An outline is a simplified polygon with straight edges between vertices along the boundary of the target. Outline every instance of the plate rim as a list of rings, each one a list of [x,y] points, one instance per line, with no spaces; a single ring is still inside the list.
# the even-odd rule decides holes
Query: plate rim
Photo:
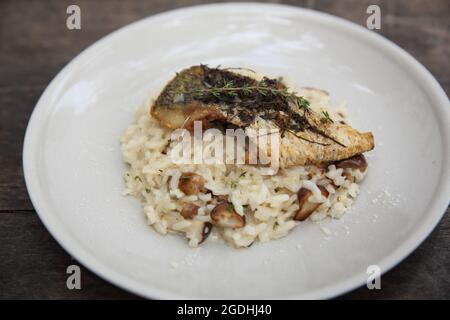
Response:
[[[85,48],[60,70],[45,89],[41,95],[33,110],[26,129],[23,147],[23,169],[25,181],[29,196],[35,210],[43,224],[52,236],[67,253],[71,255],[81,264],[101,278],[127,291],[142,297],[157,299],[204,299],[204,297],[189,296],[181,295],[162,289],[158,289],[144,285],[135,280],[125,276],[97,259],[94,255],[78,244],[76,238],[64,233],[65,225],[58,225],[59,219],[51,213],[49,206],[44,200],[39,182],[39,177],[35,169],[41,154],[39,139],[45,130],[42,120],[45,115],[45,100],[52,99],[52,92],[61,80],[69,73],[74,65],[98,46],[119,34],[152,20],[168,18],[172,15],[187,14],[191,11],[206,10],[219,10],[228,7],[240,7],[245,10],[255,6],[276,10],[289,10],[314,21],[338,28],[356,36],[360,41],[364,41],[384,50],[390,56],[402,60],[403,65],[410,67],[415,79],[426,89],[426,93],[433,93],[429,98],[435,100],[433,111],[442,116],[437,118],[441,135],[444,144],[443,155],[443,169],[438,186],[441,190],[434,198],[435,202],[428,207],[429,214],[423,224],[398,247],[378,262],[383,274],[387,272],[406,258],[429,236],[444,215],[449,204],[450,186],[450,166],[444,166],[450,158],[450,109],[443,106],[448,103],[448,98],[438,81],[434,77],[425,67],[406,51],[388,39],[355,23],[333,15],[311,9],[282,4],[274,4],[247,2],[239,3],[231,2],[197,5],[175,9],[142,18],[109,33]],[[335,297],[346,293],[365,284],[367,276],[364,272],[330,285],[326,285],[311,292],[284,297],[281,299],[325,299]]]

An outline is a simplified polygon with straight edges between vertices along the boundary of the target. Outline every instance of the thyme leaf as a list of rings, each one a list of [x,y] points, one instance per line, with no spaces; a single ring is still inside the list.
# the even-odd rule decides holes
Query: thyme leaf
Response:
[[[223,80],[223,84],[220,86],[212,86],[205,88],[192,90],[191,92],[184,92],[187,94],[191,93],[196,97],[201,98],[208,94],[210,94],[219,100],[228,97],[238,97],[240,93],[245,96],[249,96],[253,94],[259,94],[263,96],[267,96],[270,95],[274,97],[281,97],[293,103],[302,109],[309,109],[310,103],[307,99],[301,96],[298,96],[296,92],[290,92],[288,88],[286,87],[280,89],[278,88],[269,87],[264,78],[255,85],[244,84],[240,86],[236,86],[232,80]]]
[[[247,171],[243,171],[240,175],[239,178],[245,177],[245,176],[247,173]]]
[[[331,118],[328,112],[329,111],[322,111],[322,117],[320,121],[323,123],[329,122],[332,123],[334,122]]]

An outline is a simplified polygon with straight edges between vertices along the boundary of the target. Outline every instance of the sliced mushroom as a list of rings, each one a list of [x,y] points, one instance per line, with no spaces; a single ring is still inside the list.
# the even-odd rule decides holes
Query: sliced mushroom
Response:
[[[355,169],[359,169],[362,173],[366,170],[368,165],[366,159],[363,154],[358,154],[354,156],[347,159],[342,160],[335,163],[336,168],[340,168],[347,169],[345,168]]]
[[[309,199],[312,195],[312,191],[306,188],[301,188],[298,192],[299,209],[297,211],[294,217],[294,220],[299,221],[303,221],[307,219],[321,204],[322,203],[315,203],[308,201]],[[329,193],[324,186],[320,186],[317,188],[319,188],[323,196],[328,197]]]
[[[210,215],[212,220],[214,224],[221,227],[234,228],[242,228],[245,224],[245,217],[240,215],[235,211],[234,206],[230,203],[225,201],[220,203],[212,210]]]
[[[192,219],[198,212],[199,206],[196,205],[192,203],[188,203],[184,204],[182,209],[180,213],[185,219]]]
[[[209,222],[203,222],[195,220],[193,220],[191,225],[186,231],[186,236],[190,241],[190,245],[195,246],[196,246],[204,242],[207,238],[211,232],[212,228],[212,224]]]
[[[202,235],[201,240],[199,243],[200,244],[204,242],[207,238],[211,232],[213,225],[209,222],[205,222],[203,225],[202,231]]]
[[[206,180],[200,175],[195,173],[189,172],[185,172],[180,176],[178,186],[181,191],[187,195],[192,195],[197,194],[201,192],[205,192],[206,190],[205,186]]]
[[[320,164],[316,166],[316,169],[315,169],[307,175],[309,180],[310,180],[316,176],[320,177],[321,176],[325,174],[327,170],[327,166],[324,164]]]
[[[224,195],[213,195],[212,193],[212,197],[210,201],[208,201],[208,204],[212,205],[216,205],[223,202],[226,202],[228,198],[228,196]]]
[[[347,180],[351,182],[355,182],[355,178],[350,172],[344,171],[342,174]]]

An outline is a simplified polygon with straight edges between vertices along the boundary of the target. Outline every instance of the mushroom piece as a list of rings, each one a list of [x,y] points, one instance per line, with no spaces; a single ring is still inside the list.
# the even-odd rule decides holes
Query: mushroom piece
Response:
[[[216,205],[227,201],[228,197],[227,195],[213,195],[212,193],[212,197],[210,201],[208,201],[208,204],[212,205]]]
[[[192,195],[197,194],[200,192],[205,192],[206,190],[205,185],[206,181],[201,175],[191,172],[185,172],[183,173],[182,173],[179,179],[178,187],[181,191],[187,195]]]
[[[203,225],[201,236],[201,241],[198,243],[200,244],[204,242],[207,238],[211,232],[213,225],[209,222],[205,222]]]
[[[212,220],[214,224],[221,227],[232,228],[242,228],[245,224],[245,217],[240,215],[235,211],[234,206],[230,203],[225,201],[220,203],[212,210],[210,215]]]
[[[199,245],[205,241],[211,232],[212,228],[212,224],[209,222],[203,222],[195,220],[193,220],[191,226],[187,229],[186,233],[186,237],[190,240],[190,245],[192,240],[192,246],[196,246]]]
[[[312,191],[306,188],[302,188],[298,192],[299,208],[295,214],[294,220],[299,221],[303,221],[307,219],[322,203],[314,203],[307,200],[312,196]],[[329,193],[324,186],[318,186],[323,196],[328,197]]]
[[[355,178],[350,172],[344,171],[342,174],[347,180],[351,182],[355,182]]]
[[[336,168],[340,168],[347,169],[347,168],[354,169],[359,169],[362,173],[366,170],[368,165],[366,159],[364,155],[361,153],[347,159],[342,160],[335,163]]]
[[[199,206],[196,205],[192,203],[188,203],[184,204],[182,209],[180,213],[185,219],[192,219],[198,212]]]

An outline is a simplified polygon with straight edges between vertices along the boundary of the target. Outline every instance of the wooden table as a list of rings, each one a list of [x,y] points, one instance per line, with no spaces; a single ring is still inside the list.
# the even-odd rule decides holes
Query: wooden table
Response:
[[[210,2],[182,0],[128,1],[119,0],[103,1],[68,1],[54,0],[46,1],[2,0],[0,4],[0,214],[0,298],[46,299],[50,298],[73,299],[135,299],[133,295],[113,286],[82,267],[82,289],[69,291],[66,287],[66,269],[68,265],[76,263],[51,237],[40,221],[30,201],[25,187],[22,170],[22,144],[28,119],[39,97],[49,82],[61,68],[83,49],[110,32],[134,21],[153,14],[180,7]],[[278,1],[279,2],[311,8],[333,14],[364,25],[367,17],[366,9],[369,4],[379,4],[382,14],[382,28],[380,32],[412,54],[432,72],[448,94],[450,90],[449,58],[450,54],[450,0],[378,0],[344,0],[340,1],[324,0],[312,0],[296,1]],[[399,265],[382,277],[382,290],[376,291],[361,288],[340,297],[344,299],[361,299],[450,298],[450,218],[447,214],[430,236],[415,252]],[[80,5],[82,13],[82,31],[69,31],[65,25],[67,6],[73,3]]]

